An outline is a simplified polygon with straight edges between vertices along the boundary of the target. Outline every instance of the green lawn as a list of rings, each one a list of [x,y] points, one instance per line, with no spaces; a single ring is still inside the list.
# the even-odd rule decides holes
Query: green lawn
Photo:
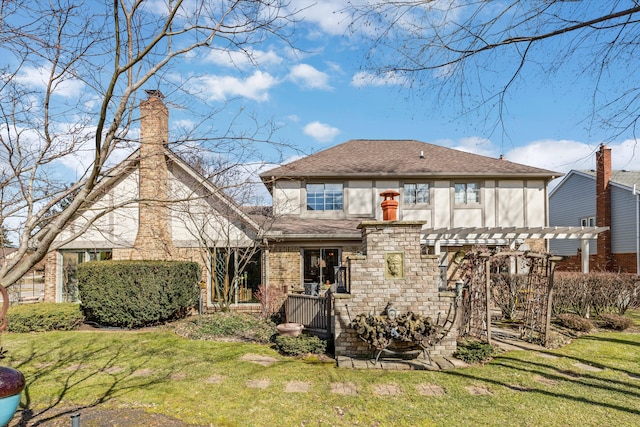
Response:
[[[545,353],[519,351],[503,353],[486,365],[438,372],[420,371],[391,371],[338,369],[334,365],[281,357],[268,346],[254,344],[190,341],[169,331],[161,332],[56,332],[33,334],[2,334],[2,346],[10,352],[4,364],[21,370],[29,383],[21,401],[36,415],[86,406],[109,408],[128,407],[168,415],[196,425],[249,426],[466,426],[470,425],[523,426],[640,426],[640,333],[601,333],[584,336],[564,348]],[[277,358],[278,362],[267,367],[239,359],[247,353]],[[419,392],[428,385],[441,387],[445,393],[439,396],[425,395]],[[308,383],[307,392],[286,392],[292,381]],[[335,388],[346,383],[357,391],[353,395],[336,393]],[[471,394],[471,387],[491,394]],[[393,390],[392,394],[379,394],[380,390]]]

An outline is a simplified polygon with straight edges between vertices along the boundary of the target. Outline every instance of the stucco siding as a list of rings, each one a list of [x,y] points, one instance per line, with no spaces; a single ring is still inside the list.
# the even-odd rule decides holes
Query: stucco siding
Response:
[[[482,219],[483,217],[481,208],[467,208],[463,209],[454,209],[453,216],[453,227],[483,227]]]
[[[497,198],[498,202],[498,217],[497,222],[501,227],[524,226],[524,200],[523,181],[517,180],[515,181],[499,181]]]
[[[274,185],[273,192],[273,203],[274,215],[288,215],[290,214],[297,215],[301,214],[301,208],[302,204],[301,197],[301,183],[297,181],[278,180]]]
[[[546,210],[546,196],[545,185],[543,181],[527,181],[525,191],[526,203],[525,210],[526,210],[525,225],[531,227],[541,227],[545,226]]]
[[[484,227],[493,227],[497,226],[496,203],[496,194],[498,190],[496,187],[496,181],[490,180],[485,182],[482,195],[481,201],[483,206],[484,212]]]
[[[433,221],[433,228],[451,227],[451,211],[450,188],[451,183],[448,181],[436,181],[434,184],[432,205],[434,210]]]
[[[348,215],[355,215],[364,216],[373,215],[374,211],[373,204],[373,186],[371,181],[349,181],[346,190],[346,202],[348,206]]]

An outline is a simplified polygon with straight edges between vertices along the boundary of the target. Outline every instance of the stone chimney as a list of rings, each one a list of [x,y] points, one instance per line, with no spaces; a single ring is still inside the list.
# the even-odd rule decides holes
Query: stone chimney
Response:
[[[153,91],[147,90],[148,98],[140,103],[140,117],[139,208],[138,230],[133,250],[131,255],[131,259],[166,260],[171,259],[171,254],[174,250],[169,227],[168,190],[168,181],[169,173],[164,148],[168,140],[168,110],[162,99],[163,95],[157,90]]]
[[[611,156],[611,149],[602,144],[599,151],[596,154],[596,226],[601,227],[611,227],[611,199],[610,180],[612,175]],[[612,268],[611,230],[599,234],[597,240],[597,268],[608,271]]]

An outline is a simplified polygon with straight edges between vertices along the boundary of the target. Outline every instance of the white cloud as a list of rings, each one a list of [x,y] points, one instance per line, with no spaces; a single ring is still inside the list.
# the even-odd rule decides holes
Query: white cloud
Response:
[[[469,137],[461,138],[458,142],[453,144],[452,148],[463,151],[473,153],[490,157],[496,157],[496,151],[490,139],[475,136],[473,137]]]
[[[321,1],[315,0],[291,0],[289,9],[293,11],[297,11],[296,17],[302,19],[306,22],[310,22],[316,24],[321,30],[330,35],[341,35],[345,33],[351,21],[350,14],[345,10],[350,2],[347,0],[325,0]]]
[[[564,173],[574,170],[595,170],[595,154],[599,149],[599,143],[591,144],[568,140],[539,140],[514,149],[505,154],[508,160]],[[626,140],[621,142],[615,142],[606,144],[612,151],[612,169],[617,170],[640,170],[640,144],[638,140]]]
[[[322,123],[318,121],[315,121],[308,124],[304,127],[304,133],[310,136],[316,140],[320,142],[330,142],[340,133],[339,129],[338,129],[327,124]]]
[[[546,169],[565,173],[573,169],[592,169],[595,165],[594,154],[598,146],[590,145],[581,142],[570,140],[557,140],[547,139],[543,140],[533,141],[504,153],[506,159],[513,162],[525,164]]]
[[[284,61],[282,57],[272,50],[267,51],[255,50],[249,50],[246,52],[216,49],[210,51],[204,59],[205,62],[207,62],[222,66],[242,69],[246,69],[255,65],[264,66],[281,64]]]
[[[16,77],[16,80],[22,84],[39,89],[45,89],[50,78],[49,74],[50,70],[43,67],[24,67]],[[54,94],[67,98],[79,98],[84,87],[84,83],[77,79],[67,78],[63,80],[56,81],[53,90]]]
[[[307,64],[299,64],[294,66],[289,74],[289,78],[295,83],[303,88],[312,89],[322,89],[327,90],[332,88],[328,83],[329,77],[328,75]]]
[[[387,72],[381,75],[371,73],[366,71],[362,71],[355,74],[352,78],[351,85],[359,88],[367,86],[379,86],[404,85],[407,79],[398,73],[392,72]]]
[[[245,79],[229,76],[222,76],[210,75],[197,78],[194,89],[205,93],[210,100],[220,101],[239,96],[260,102],[267,101],[270,97],[268,91],[278,83],[276,79],[268,73],[256,70],[253,74]]]

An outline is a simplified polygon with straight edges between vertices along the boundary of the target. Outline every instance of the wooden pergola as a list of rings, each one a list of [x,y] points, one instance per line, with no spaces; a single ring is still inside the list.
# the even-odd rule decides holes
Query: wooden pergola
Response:
[[[421,243],[434,247],[436,255],[440,254],[440,246],[473,245],[479,244],[492,245],[502,245],[511,247],[515,242],[527,239],[581,239],[581,262],[582,272],[589,273],[589,248],[591,239],[597,239],[599,233],[609,230],[609,227],[556,227],[486,227],[482,228],[470,227],[426,229]]]

